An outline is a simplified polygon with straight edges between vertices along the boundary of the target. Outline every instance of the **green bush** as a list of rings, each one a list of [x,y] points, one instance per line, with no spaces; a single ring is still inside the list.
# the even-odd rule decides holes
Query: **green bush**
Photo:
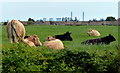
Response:
[[[35,23],[32,21],[28,21],[27,24],[29,25],[33,25]]]
[[[83,51],[72,51],[65,49],[61,50],[57,50],[49,49],[45,47],[41,48],[32,48],[27,45],[25,45],[22,43],[18,44],[12,44],[8,49],[8,47],[4,47],[2,51],[3,55],[2,56],[2,72],[8,72],[12,71],[16,72],[21,71],[43,71],[47,72],[52,71],[70,71],[86,73],[118,73],[118,69],[120,64],[118,55],[115,54],[107,50],[106,49],[106,53],[102,56],[99,55],[95,52],[90,54],[89,52]]]

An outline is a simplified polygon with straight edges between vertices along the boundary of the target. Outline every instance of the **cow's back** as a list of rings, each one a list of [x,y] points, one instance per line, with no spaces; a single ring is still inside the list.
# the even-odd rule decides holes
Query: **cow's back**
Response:
[[[15,26],[16,31],[19,37],[24,38],[25,34],[25,30],[24,25],[20,22],[16,20],[12,20],[12,24],[16,25]]]
[[[11,43],[14,42],[18,42],[19,39],[22,39],[23,41],[25,34],[25,30],[24,25],[20,22],[16,20],[12,20],[12,21],[8,23],[6,27],[7,27],[6,30],[7,28],[7,32],[8,38]]]
[[[100,36],[100,33],[96,30],[94,30],[92,31],[94,36]]]
[[[49,41],[45,41],[44,43],[44,47],[45,46],[49,48],[56,49],[64,49],[64,46],[61,40],[57,39],[54,40]]]
[[[100,33],[96,30],[91,29],[91,30],[86,33],[89,34],[91,36],[100,36]]]
[[[36,47],[35,44],[27,39],[24,39],[24,43],[28,44],[30,47]]]

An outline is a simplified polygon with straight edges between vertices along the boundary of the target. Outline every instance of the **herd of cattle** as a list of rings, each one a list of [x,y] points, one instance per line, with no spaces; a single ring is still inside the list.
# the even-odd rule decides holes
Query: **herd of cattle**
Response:
[[[19,40],[21,40],[26,44],[27,44],[32,47],[41,46],[42,44],[40,41],[40,40],[36,34],[27,36],[25,36],[25,32],[26,32],[23,24],[20,22],[16,20],[11,20],[11,22],[8,22],[6,28],[7,26],[7,35],[10,43],[15,43],[13,42],[18,43],[19,43]],[[72,37],[70,35],[71,33],[70,32],[66,32],[66,33],[61,35],[49,36],[47,37],[45,43],[44,41],[44,46],[49,47],[47,48],[58,49],[64,49],[64,45],[63,45],[62,41],[73,41]],[[96,45],[101,44],[110,44],[110,42],[116,41],[116,40],[113,35],[109,34],[108,36],[100,38],[87,40],[81,43],[82,44],[88,44],[92,45],[93,44],[98,44]],[[89,36],[100,36],[100,33],[96,30],[90,28],[87,33]]]

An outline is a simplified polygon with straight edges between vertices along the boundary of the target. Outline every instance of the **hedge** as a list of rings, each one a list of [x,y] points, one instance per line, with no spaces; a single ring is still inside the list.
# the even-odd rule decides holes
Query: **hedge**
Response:
[[[32,71],[37,71],[52,72],[58,72],[62,71],[66,72],[71,71],[75,72],[88,73],[119,73],[120,69],[120,59],[118,53],[117,55],[107,50],[105,54],[101,56],[102,55],[97,55],[97,53],[91,53],[84,51],[71,51],[66,48],[67,49],[59,50],[55,50],[44,47],[45,48],[32,48],[27,45],[21,43],[19,44],[13,44],[13,45],[8,47],[4,47],[2,51],[2,72],[16,72],[23,71],[21,72]]]

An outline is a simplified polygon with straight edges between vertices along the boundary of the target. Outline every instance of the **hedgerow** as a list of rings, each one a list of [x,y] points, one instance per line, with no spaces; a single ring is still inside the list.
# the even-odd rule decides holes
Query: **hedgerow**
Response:
[[[54,71],[52,72],[66,71],[64,72],[71,71],[85,73],[118,73],[120,68],[120,59],[118,54],[115,54],[107,50],[106,51],[104,55],[98,55],[95,51],[94,53],[90,53],[86,51],[73,51],[69,50],[66,48],[62,50],[55,50],[44,47],[45,48],[32,48],[27,45],[25,45],[22,43],[18,44],[12,44],[12,45],[8,47],[4,47],[2,51],[2,72],[11,72],[28,71],[43,71],[47,72]]]

